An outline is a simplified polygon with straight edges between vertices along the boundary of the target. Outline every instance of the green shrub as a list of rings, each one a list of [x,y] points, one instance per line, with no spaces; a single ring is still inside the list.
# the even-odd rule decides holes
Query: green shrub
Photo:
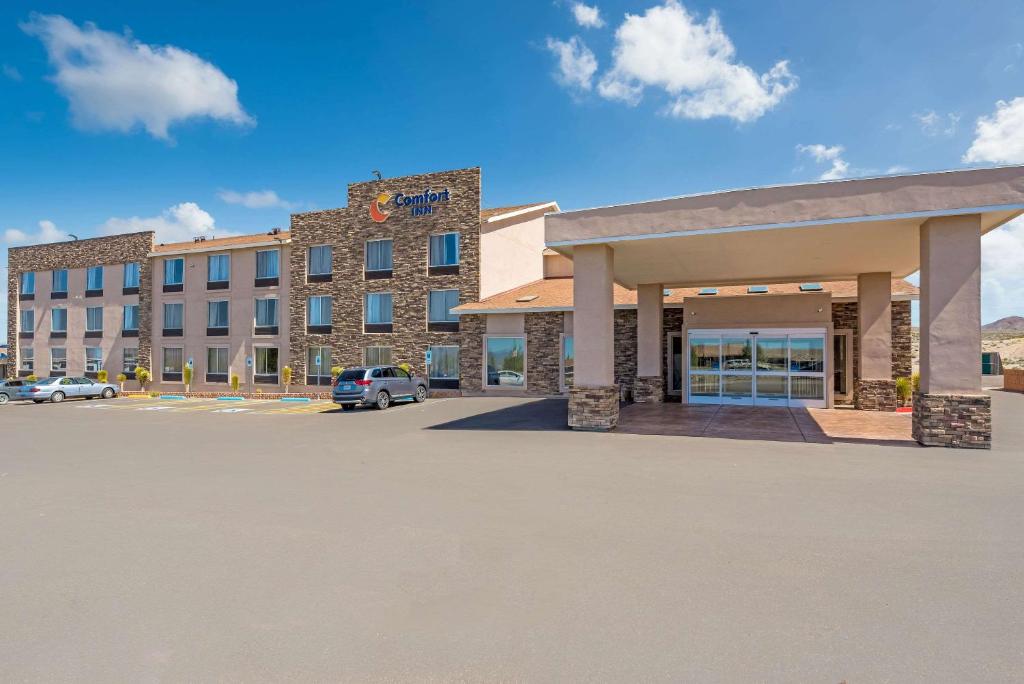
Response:
[[[25,379],[27,382],[32,383],[37,382],[39,378],[33,373],[33,374],[28,375]]]
[[[150,374],[148,370],[140,366],[135,368],[135,372],[136,380],[140,383],[140,388],[145,389],[146,384],[150,378]]]
[[[906,377],[898,377],[895,381],[895,385],[897,396],[901,404],[906,404],[909,400],[911,398],[913,385],[911,379]]]
[[[290,366],[285,365],[282,369],[282,381],[286,388],[291,384],[293,372]]]
[[[124,373],[119,373],[116,377],[116,378],[119,383],[123,383],[127,381],[127,375]]]
[[[97,381],[100,383],[106,383],[108,379],[108,372],[105,370],[99,370],[97,373]]]
[[[190,366],[186,365],[183,369],[183,381],[186,387],[189,388],[191,384],[193,377],[193,370]]]
[[[913,392],[918,393],[920,392],[920,372],[916,372],[911,375],[912,386]]]
[[[339,375],[344,371],[344,368],[339,366],[335,366],[331,368],[331,374],[332,378],[336,380]]]
[[[239,391],[240,381],[238,374],[232,374],[230,381],[232,391],[237,393]]]

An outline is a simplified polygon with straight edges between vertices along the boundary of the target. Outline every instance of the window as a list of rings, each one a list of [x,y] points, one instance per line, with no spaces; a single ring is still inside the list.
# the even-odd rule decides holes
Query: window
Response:
[[[102,350],[98,347],[85,347],[85,371],[88,373],[97,373],[102,367]]]
[[[102,332],[103,326],[103,307],[86,307],[86,332]]]
[[[123,318],[122,329],[125,331],[137,331],[139,324],[139,305],[125,305],[123,308]]]
[[[368,325],[392,325],[392,293],[367,293],[365,301],[365,323]]]
[[[123,289],[137,288],[139,287],[140,277],[140,264],[135,262],[123,264]]]
[[[21,356],[19,370],[29,372],[34,372],[34,349],[30,347],[20,349]]]
[[[459,233],[454,232],[430,236],[429,249],[429,266],[451,266],[459,264]]]
[[[19,322],[21,332],[30,334],[34,332],[35,323],[34,316],[34,309],[24,309],[20,311]]]
[[[66,294],[68,290],[68,271],[65,269],[61,269],[52,271],[52,284],[51,291],[54,293],[59,293]]]
[[[168,259],[164,261],[164,285],[183,285],[184,263],[184,258],[177,258],[175,259]]]
[[[276,383],[278,370],[278,349],[275,347],[255,347],[255,381]]]
[[[314,276],[319,275],[328,275],[332,273],[332,247],[328,245],[309,247],[308,254],[308,275]]]
[[[63,308],[55,308],[51,310],[51,332],[58,333],[66,333],[67,329],[67,309]]]
[[[213,301],[208,302],[208,317],[207,328],[227,329],[229,326],[229,305],[227,300]]]
[[[502,387],[521,388],[525,386],[525,337],[496,337],[487,336],[485,344],[486,386],[493,387]]]
[[[229,255],[223,254],[221,255],[212,255],[208,256],[208,274],[207,281],[211,283],[225,283],[230,281],[230,262]]]
[[[563,335],[561,349],[561,390],[566,391],[572,387],[574,376],[574,339],[572,335]]]
[[[183,349],[179,347],[162,348],[162,379],[167,380],[182,380],[183,358]]]
[[[95,266],[87,269],[87,274],[86,291],[102,291],[103,287],[103,266]]]
[[[138,364],[138,352],[137,348],[124,347],[122,351],[122,372],[129,375],[133,375]]]
[[[307,322],[309,326],[330,326],[332,318],[332,298],[329,296],[313,296],[308,298],[307,313],[308,320]]]
[[[67,368],[66,348],[50,348],[51,368],[51,372],[66,372]]]
[[[331,348],[324,346],[314,346],[307,349],[307,384],[312,385],[318,385],[329,384],[331,379],[330,371],[331,365]]]
[[[447,389],[458,389],[459,373],[459,348],[455,346],[430,346],[429,350],[430,362],[427,366],[428,382],[432,388]]]
[[[258,334],[276,334],[278,323],[278,300],[275,298],[259,298],[255,300],[255,324]]]
[[[392,256],[393,246],[393,242],[391,239],[372,240],[366,243],[366,271],[391,271],[393,267],[393,260]]]
[[[458,315],[451,313],[451,309],[458,305],[459,292],[456,288],[449,290],[434,290],[429,292],[428,299],[428,322],[458,322]]]
[[[20,274],[20,286],[19,290],[21,295],[35,295],[35,272],[25,272]]]
[[[279,250],[262,250],[256,252],[256,278],[260,279],[277,278],[279,275],[278,260]]]
[[[183,303],[164,303],[163,308],[163,323],[164,335],[169,331],[178,331],[179,335],[183,328]]]
[[[225,347],[209,347],[207,350],[207,362],[206,373],[208,381],[222,381],[226,382],[229,371],[229,350]],[[210,379],[210,376],[223,376]]]
[[[392,351],[390,347],[380,346],[371,346],[364,349],[364,365],[387,365],[392,363]]]

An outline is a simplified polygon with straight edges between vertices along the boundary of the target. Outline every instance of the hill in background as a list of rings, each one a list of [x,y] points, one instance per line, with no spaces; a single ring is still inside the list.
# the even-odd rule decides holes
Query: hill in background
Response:
[[[1024,332],[1024,317],[1020,316],[1008,316],[982,326],[982,331],[989,332]]]

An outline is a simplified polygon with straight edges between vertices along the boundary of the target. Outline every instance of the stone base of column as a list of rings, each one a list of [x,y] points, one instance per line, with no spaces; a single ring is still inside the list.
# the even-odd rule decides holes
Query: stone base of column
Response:
[[[870,411],[884,411],[895,412],[898,406],[898,400],[895,380],[871,380],[861,379],[856,382],[854,404],[856,409]]]
[[[991,448],[992,433],[991,412],[991,397],[983,395],[917,394],[914,398],[912,426],[912,437],[924,446],[985,449]]]
[[[619,410],[619,386],[603,386],[601,387],[572,387],[569,392],[568,425],[575,430],[602,431],[614,430],[617,425]]]
[[[637,376],[634,383],[633,392],[633,399],[635,403],[663,403],[664,399],[664,379],[660,376]]]

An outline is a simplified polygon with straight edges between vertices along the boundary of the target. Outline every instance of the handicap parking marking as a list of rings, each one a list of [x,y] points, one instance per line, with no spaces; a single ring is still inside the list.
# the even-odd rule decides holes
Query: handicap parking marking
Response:
[[[111,404],[87,404],[85,405],[80,405],[75,408],[83,409],[105,409],[116,408]]]
[[[216,413],[227,413],[231,414],[248,412],[252,410],[248,408],[221,408],[219,409],[215,409],[211,412]]]
[[[135,410],[144,411],[150,411],[169,410],[173,411],[179,408],[175,406],[161,405],[155,405],[153,406],[139,407]]]

